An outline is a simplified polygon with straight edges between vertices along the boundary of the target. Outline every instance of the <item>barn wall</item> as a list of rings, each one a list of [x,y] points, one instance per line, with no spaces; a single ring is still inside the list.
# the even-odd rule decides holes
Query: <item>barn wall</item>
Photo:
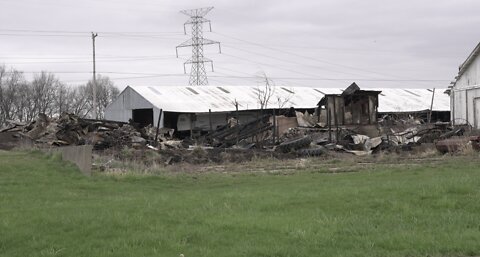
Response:
[[[480,99],[480,87],[478,88],[472,89],[468,89],[466,94],[467,96],[467,117],[470,124],[475,128],[479,128],[478,124],[475,124],[476,119],[480,119],[480,113],[475,108],[475,99]]]
[[[451,110],[453,114],[452,116],[452,120],[455,125],[463,125],[468,123],[467,119],[466,90],[454,90],[451,95],[452,101],[452,110]]]
[[[480,87],[472,87],[474,88],[460,89],[453,90],[451,95],[452,101],[452,119],[455,125],[463,125],[467,124],[472,126],[477,129],[480,129]]]
[[[216,127],[225,125],[230,117],[234,117],[236,114],[236,112],[225,112],[221,113],[213,112],[210,117],[209,113],[200,113],[194,114],[193,128],[197,130],[199,129],[201,130],[208,131],[210,128],[210,119],[211,117],[212,127],[214,130]],[[186,131],[190,130],[191,126],[190,117],[193,114],[184,113],[186,114],[180,114],[178,119],[177,126],[178,131]],[[255,112],[251,112],[239,111],[238,114],[238,122],[241,124],[249,122],[258,118],[261,116],[260,111]]]
[[[469,66],[465,72],[460,76],[456,82],[455,87],[457,89],[467,88],[472,86],[479,85],[480,83],[480,58],[477,57]]]
[[[207,131],[210,129],[209,113],[202,113],[202,114],[180,114],[178,118],[177,127],[178,131],[187,131],[192,128],[197,130],[199,129]],[[225,125],[227,122],[227,113],[212,113],[211,115],[212,125],[213,130],[218,126]],[[192,127],[191,123],[191,116],[193,115],[195,116]]]
[[[461,125],[466,124],[471,125],[475,128],[480,129],[480,59],[477,55],[474,60],[469,64],[467,68],[457,79],[450,95],[451,101],[451,119],[455,125]]]
[[[132,118],[132,109],[143,109],[152,108],[154,117],[154,126],[157,126],[158,118],[160,109],[154,106],[144,98],[132,89],[128,87],[118,96],[118,98],[107,107],[105,111],[105,119],[109,120],[127,122]],[[162,116],[160,127],[163,127],[163,118]]]

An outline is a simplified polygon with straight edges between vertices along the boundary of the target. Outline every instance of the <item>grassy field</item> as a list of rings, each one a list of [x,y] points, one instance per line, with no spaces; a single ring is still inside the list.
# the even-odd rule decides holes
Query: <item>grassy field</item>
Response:
[[[38,153],[0,152],[0,256],[84,256],[89,257],[112,256],[178,256],[182,252],[186,257],[265,256],[466,256],[480,255],[480,169],[477,163],[453,160],[433,165],[399,166],[377,166],[359,172],[327,174],[315,170],[286,175],[250,173],[244,174],[172,174],[152,176],[112,176],[98,175],[88,178],[81,175],[73,166],[60,162],[58,158],[45,156]]]

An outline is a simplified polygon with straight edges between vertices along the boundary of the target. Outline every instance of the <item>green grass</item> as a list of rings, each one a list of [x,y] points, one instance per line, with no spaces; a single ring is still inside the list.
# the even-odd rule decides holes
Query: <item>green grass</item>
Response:
[[[105,176],[83,177],[73,166],[60,162],[57,158],[44,156],[38,153],[0,152],[0,256],[84,256],[88,257],[111,256],[177,256],[182,252],[186,257],[265,256],[466,256],[480,255],[480,169],[477,163],[446,161],[442,164],[392,167],[381,166],[354,173],[326,174],[315,171],[288,175],[256,174],[222,174],[138,176]]]

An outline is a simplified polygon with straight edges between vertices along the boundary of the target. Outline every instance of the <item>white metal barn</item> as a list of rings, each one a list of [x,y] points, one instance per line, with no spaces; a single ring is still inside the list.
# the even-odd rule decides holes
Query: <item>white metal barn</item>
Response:
[[[451,118],[454,125],[462,125],[467,124],[472,126],[477,129],[480,129],[480,60],[478,56],[480,52],[480,42],[459,68],[459,73],[450,91],[451,105]]]
[[[199,129],[209,129],[211,121],[213,129],[219,125],[224,125],[229,117],[236,111],[236,103],[238,103],[238,119],[244,122],[257,118],[260,109],[259,90],[265,89],[260,86],[159,86],[129,86],[105,109],[105,119],[126,122],[130,120],[144,125],[149,124],[157,125],[160,110],[163,111],[160,122],[160,127],[174,128],[178,131],[186,131],[192,128]],[[376,90],[382,91],[379,96],[378,113],[403,113],[423,111],[430,109],[433,91],[429,89],[404,89],[385,88]],[[264,109],[287,109],[292,107],[298,110],[313,110],[317,107],[317,103],[327,94],[339,94],[344,90],[339,88],[325,88],[297,87],[289,88],[276,86],[268,104]],[[448,112],[450,109],[448,96],[437,92],[434,98],[433,107],[434,111]]]

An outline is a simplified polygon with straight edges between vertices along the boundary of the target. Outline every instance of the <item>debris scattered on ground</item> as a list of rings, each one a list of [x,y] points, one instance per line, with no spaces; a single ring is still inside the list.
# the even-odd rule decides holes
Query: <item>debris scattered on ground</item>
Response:
[[[477,151],[480,151],[480,136],[471,136],[470,139],[471,145],[472,143],[472,148]]]
[[[435,145],[438,150],[443,153],[459,151],[467,144],[471,144],[473,148],[480,151],[480,136],[467,137],[465,127],[450,127],[448,123],[436,123],[426,124],[414,119],[396,121],[390,116],[383,117],[373,130],[365,134],[360,132],[362,127],[337,126],[328,128],[322,123],[316,121],[316,117],[309,113],[295,112],[292,117],[264,115],[254,120],[244,123],[236,119],[230,119],[228,123],[199,137],[176,138],[173,129],[162,128],[158,129],[150,125],[142,128],[136,124],[111,121],[84,119],[72,114],[65,113],[56,118],[50,118],[41,113],[35,121],[27,123],[9,121],[5,128],[0,129],[0,148],[11,149],[21,139],[39,147],[51,147],[73,145],[93,145],[95,150],[109,152],[121,159],[145,158],[147,152],[159,153],[159,164],[168,165],[183,162],[195,164],[200,163],[218,163],[226,161],[245,161],[257,156],[267,156],[279,158],[295,158],[301,156],[327,156],[335,152],[361,156],[385,152],[411,151],[420,145]],[[127,149],[139,152],[129,156]]]
[[[217,147],[223,148],[230,147],[246,139],[256,137],[256,138],[251,140],[264,141],[270,135],[265,135],[264,132],[268,132],[272,130],[272,125],[269,121],[269,115],[264,115],[264,116],[244,124],[240,124],[236,123],[232,125],[230,124],[223,126],[212,132],[204,136],[205,140],[211,145]]]
[[[152,132],[150,131],[135,128],[131,125],[126,123],[110,121],[82,119],[75,115],[65,113],[57,118],[49,118],[43,114],[39,115],[37,119],[29,123],[10,122],[10,125],[0,131],[0,133],[13,133],[16,138],[25,138],[30,140],[40,147],[49,146],[83,145],[90,144],[94,146],[94,149],[99,150],[114,147],[118,148],[129,147],[138,148],[146,146],[147,141],[152,139]]]
[[[444,139],[436,142],[435,145],[437,150],[442,153],[448,153],[459,152],[466,148],[470,140],[469,138],[463,137],[451,137],[453,138]]]

